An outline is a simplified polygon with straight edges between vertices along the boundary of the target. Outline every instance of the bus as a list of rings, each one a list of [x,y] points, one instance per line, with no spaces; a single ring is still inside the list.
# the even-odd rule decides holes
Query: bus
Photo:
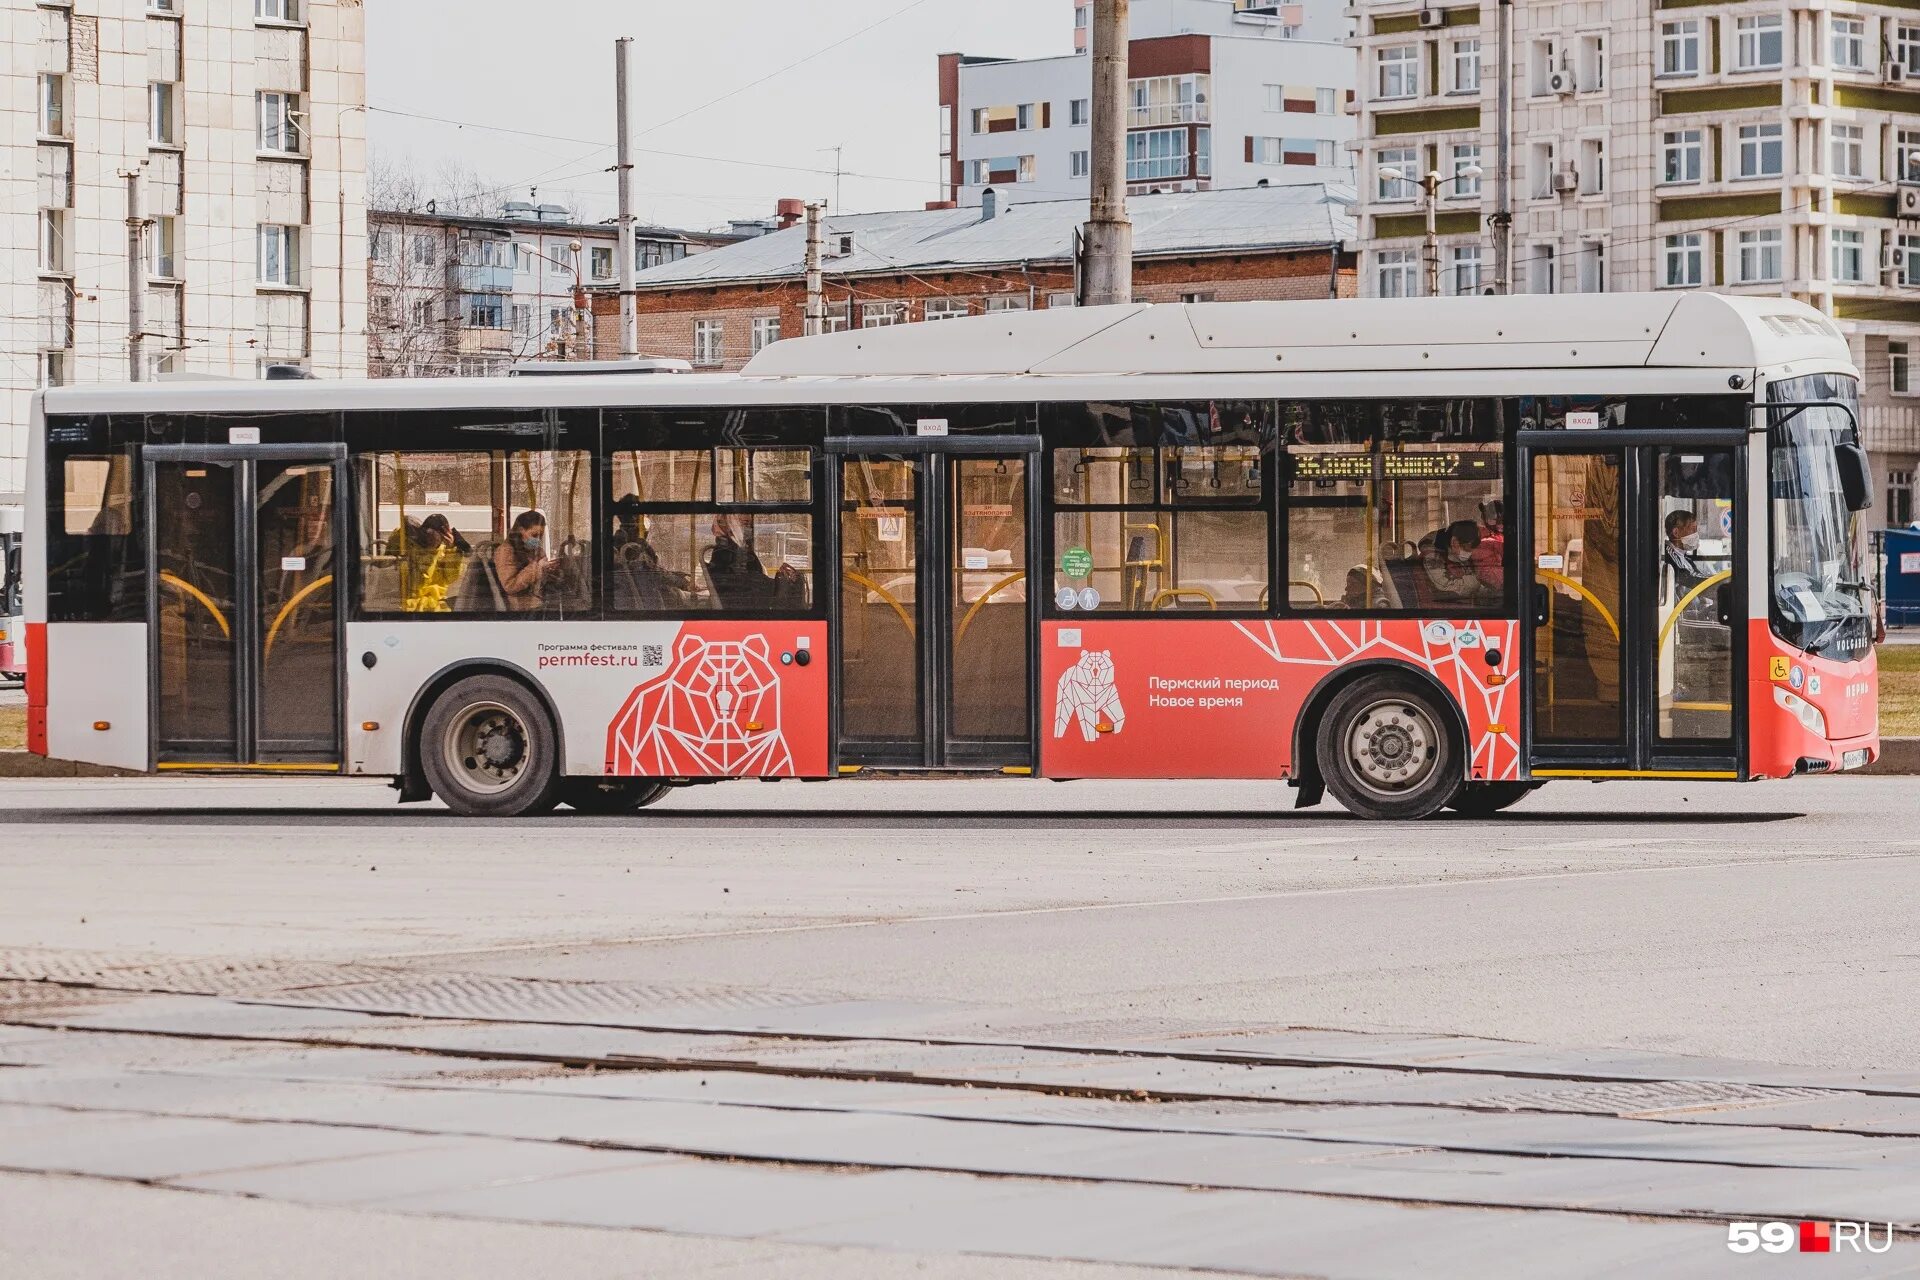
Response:
[[[24,589],[22,579],[24,525],[26,516],[24,508],[17,505],[0,505],[0,681],[18,685],[24,682],[25,635],[24,628]]]
[[[1496,813],[1551,779],[1759,780],[1858,768],[1877,758],[1876,671],[1860,515],[1870,501],[1856,418],[1860,377],[1831,321],[1791,300],[1681,294],[1066,307],[853,331],[770,344],[736,375],[644,372],[516,379],[223,382],[48,389],[34,402],[26,556],[30,747],[50,756],[150,772],[374,776],[466,815],[633,811],[682,785],[941,773],[1040,779],[1268,779],[1374,819]]]

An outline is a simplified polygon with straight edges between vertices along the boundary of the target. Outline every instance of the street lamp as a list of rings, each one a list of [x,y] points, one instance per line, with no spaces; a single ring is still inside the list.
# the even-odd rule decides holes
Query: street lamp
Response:
[[[1484,172],[1478,164],[1469,164],[1456,169],[1451,179],[1445,178],[1437,169],[1428,171],[1421,179],[1413,179],[1396,166],[1382,166],[1376,172],[1379,178],[1395,182],[1417,185],[1422,193],[1425,217],[1424,270],[1426,296],[1437,296],[1439,292],[1439,251],[1437,229],[1437,204],[1441,184],[1449,183],[1456,185],[1463,180],[1480,178]]]

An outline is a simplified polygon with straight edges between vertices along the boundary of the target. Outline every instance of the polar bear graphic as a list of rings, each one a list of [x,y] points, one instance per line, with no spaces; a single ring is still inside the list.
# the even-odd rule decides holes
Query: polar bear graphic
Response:
[[[753,635],[742,641],[712,641],[683,634],[676,649],[674,666],[664,677],[635,690],[609,727],[607,756],[610,775],[643,777],[791,775],[795,770],[783,731],[779,676],[769,657],[770,647],[765,635]]]
[[[1085,742],[1094,742],[1103,731],[1117,733],[1124,728],[1125,714],[1115,686],[1114,669],[1110,651],[1083,650],[1077,662],[1062,675],[1057,685],[1054,730],[1055,739],[1063,737],[1071,723],[1077,718]]]

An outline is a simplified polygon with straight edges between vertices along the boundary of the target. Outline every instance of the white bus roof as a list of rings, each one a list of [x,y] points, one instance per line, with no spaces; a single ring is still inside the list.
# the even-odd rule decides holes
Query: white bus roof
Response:
[[[554,378],[155,383],[61,387],[44,392],[48,414],[132,412],[289,412],[536,407],[758,405],[1023,399],[1253,397],[1286,393],[1307,396],[1569,394],[1725,391],[1728,373],[1834,371],[1851,367],[1847,344],[1830,320],[1806,305],[1783,299],[1675,291],[1671,293],[1147,305],[1002,313],[934,323],[889,326],[774,343],[737,374],[636,377],[630,373]]]

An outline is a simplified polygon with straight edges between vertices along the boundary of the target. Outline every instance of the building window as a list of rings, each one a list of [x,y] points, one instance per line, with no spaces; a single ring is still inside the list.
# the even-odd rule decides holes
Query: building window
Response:
[[[257,105],[257,149],[265,152],[298,153],[301,147],[298,124],[300,113],[298,96],[279,92],[261,92],[256,95]]]
[[[1016,108],[1016,130],[1025,131],[1035,128],[1036,112],[1035,104],[1019,104]]]
[[[614,251],[612,246],[591,248],[591,273],[593,278],[597,280],[611,279],[614,271]]]
[[[909,303],[903,300],[861,304],[861,328],[866,329],[889,327],[906,323],[908,319]]]
[[[1782,171],[1782,126],[1778,123],[1744,125],[1739,127],[1739,167],[1737,176],[1742,179],[1779,177]]]
[[[1903,340],[1888,340],[1889,370],[1889,390],[1896,394],[1912,394],[1911,361],[1909,344]],[[1896,473],[1906,475],[1909,487],[1911,484],[1911,473]],[[1891,474],[1888,482],[1894,482]]]
[[[1331,140],[1315,140],[1315,163],[1321,167],[1335,167],[1338,163],[1337,144]]]
[[[1419,262],[1417,252],[1409,249],[1389,249],[1379,251],[1376,256],[1376,296],[1383,298],[1407,298],[1419,296]]]
[[[1540,199],[1554,198],[1556,194],[1553,184],[1557,163],[1556,147],[1551,141],[1532,143],[1528,168],[1530,179],[1530,193],[1533,198]]]
[[[1702,285],[1704,275],[1704,233],[1694,232],[1665,237],[1664,256],[1665,268],[1663,284],[1667,287],[1689,287]]]
[[[1887,523],[1889,527],[1906,528],[1915,521],[1914,490],[1914,473],[1910,470],[1889,470],[1887,478]],[[1903,363],[1906,359],[1904,343],[1900,343],[1902,350],[1901,359]],[[1910,394],[1904,389],[1904,385],[1896,394]]]
[[[1470,296],[1480,292],[1482,276],[1482,247],[1477,245],[1456,246],[1450,249],[1447,269],[1442,286],[1448,293],[1459,296]]]
[[[1071,99],[1070,106],[1070,123],[1074,126],[1086,126],[1090,124],[1091,115],[1090,110],[1090,99]]]
[[[503,329],[507,327],[509,312],[505,296],[498,294],[474,294],[464,297],[467,327],[485,329]]]
[[[851,326],[851,303],[844,302],[826,305],[822,333],[839,333],[849,330]]]
[[[1217,295],[1213,292],[1183,292],[1180,296],[1180,303],[1190,305],[1215,302]]]
[[[779,316],[761,316],[753,318],[750,340],[750,353],[756,355],[766,347],[780,340],[781,334],[781,324]]]
[[[152,275],[164,279],[171,279],[177,277],[176,248],[178,218],[172,216],[160,216],[153,219],[147,231],[149,250],[149,268]]]
[[[370,259],[377,263],[384,263],[391,258],[393,233],[385,228],[374,230],[369,237],[369,247]]]
[[[989,297],[985,300],[984,309],[988,314],[1029,310],[1028,298],[1022,294],[1001,294]]]
[[[1697,19],[1660,23],[1661,49],[1661,76],[1694,76],[1700,73],[1700,23]]]
[[[1280,113],[1285,111],[1285,86],[1277,84],[1265,84],[1264,88],[1265,98],[1265,110],[1269,113]]]
[[[1478,198],[1481,193],[1481,176],[1467,172],[1479,168],[1480,148],[1479,143],[1458,143],[1451,146],[1450,151],[1451,166],[1453,177],[1447,194],[1455,198]]]
[[[1903,64],[1909,76],[1920,76],[1920,24],[1901,22],[1896,25],[1894,44],[1896,60]]]
[[[693,327],[693,363],[698,366],[716,366],[723,363],[724,335],[724,321],[716,319],[695,320]]]
[[[1582,91],[1604,91],[1606,62],[1604,35],[1590,35],[1581,37],[1579,43],[1579,67],[1580,87]]]
[[[1829,18],[1831,61],[1835,69],[1860,70],[1865,69],[1865,20],[1857,18],[1833,16]]]
[[[67,132],[65,109],[65,76],[57,74],[41,74],[39,78],[38,109],[38,127],[41,135],[52,137],[65,137]]]
[[[1090,152],[1084,150],[1070,152],[1070,177],[1075,178],[1087,177],[1090,172]]]
[[[53,274],[65,274],[68,270],[66,211],[58,209],[45,209],[40,211],[40,245],[39,268],[42,273]]]
[[[1189,171],[1188,130],[1181,128],[1130,132],[1127,136],[1127,181],[1131,183],[1186,177]]]
[[[520,337],[529,339],[532,335],[532,317],[533,309],[531,304],[514,303],[510,309],[513,332]]]
[[[1765,283],[1778,282],[1782,277],[1782,232],[1777,228],[1739,232],[1737,245],[1736,278],[1739,283]]]
[[[1577,253],[1577,287],[1579,292],[1593,294],[1606,293],[1606,244],[1600,241],[1586,241]]]
[[[1211,174],[1211,130],[1208,126],[1195,129],[1195,176],[1201,178],[1209,178]]]
[[[433,267],[437,260],[437,249],[435,239],[430,235],[416,235],[411,238],[412,264],[417,267]]]
[[[970,303],[965,298],[931,298],[924,303],[924,319],[930,322],[947,320],[964,317],[970,314]]]
[[[176,145],[178,139],[176,103],[177,86],[171,83],[151,82],[149,88],[149,140],[152,144],[164,146]]]
[[[1208,122],[1209,74],[1132,79],[1129,83],[1129,128],[1145,128]]]
[[[1860,178],[1864,176],[1864,130],[1862,126],[1829,123],[1829,131],[1831,168],[1833,176],[1843,178]]]
[[[1552,244],[1536,244],[1529,249],[1526,261],[1529,278],[1528,291],[1533,294],[1550,295],[1556,293],[1558,285],[1556,251]]]
[[[1315,110],[1317,115],[1326,116],[1332,116],[1338,113],[1338,90],[1331,88],[1315,88]]]
[[[1662,133],[1662,183],[1697,183],[1703,180],[1703,132],[1699,129],[1676,130]]]
[[[970,124],[971,132],[976,135],[986,133],[988,129],[990,112],[988,108],[974,108],[970,114]]]
[[[1895,132],[1893,167],[1895,180],[1909,182],[1920,181],[1920,130],[1900,129]]]
[[[297,22],[299,18],[299,0],[255,0],[255,19],[284,22]]]
[[[1896,253],[1898,272],[1898,281],[1902,286],[1913,287],[1920,286],[1920,235],[1899,235],[1896,242]]]
[[[299,241],[299,227],[276,224],[261,224],[258,228],[258,283],[291,287],[300,283],[298,255]]]
[[[1381,100],[1413,98],[1418,95],[1418,46],[1406,45],[1378,49],[1376,56],[1377,69],[1376,98]]]
[[[1601,137],[1580,140],[1580,194],[1592,195],[1604,193],[1606,186],[1606,169],[1605,140]]]
[[[1375,154],[1376,198],[1382,202],[1409,201],[1414,199],[1417,190],[1414,180],[1418,166],[1417,148],[1388,148]],[[1384,171],[1392,169],[1399,176],[1392,176]]]
[[[1451,91],[1455,93],[1478,93],[1480,88],[1481,56],[1481,43],[1478,38],[1455,40],[1451,46]]]
[[[1736,18],[1735,71],[1777,69],[1782,65],[1783,49],[1783,24],[1779,13]]]
[[[1837,283],[1865,283],[1865,232],[1858,230],[1829,228],[1831,254],[1831,279]]]

